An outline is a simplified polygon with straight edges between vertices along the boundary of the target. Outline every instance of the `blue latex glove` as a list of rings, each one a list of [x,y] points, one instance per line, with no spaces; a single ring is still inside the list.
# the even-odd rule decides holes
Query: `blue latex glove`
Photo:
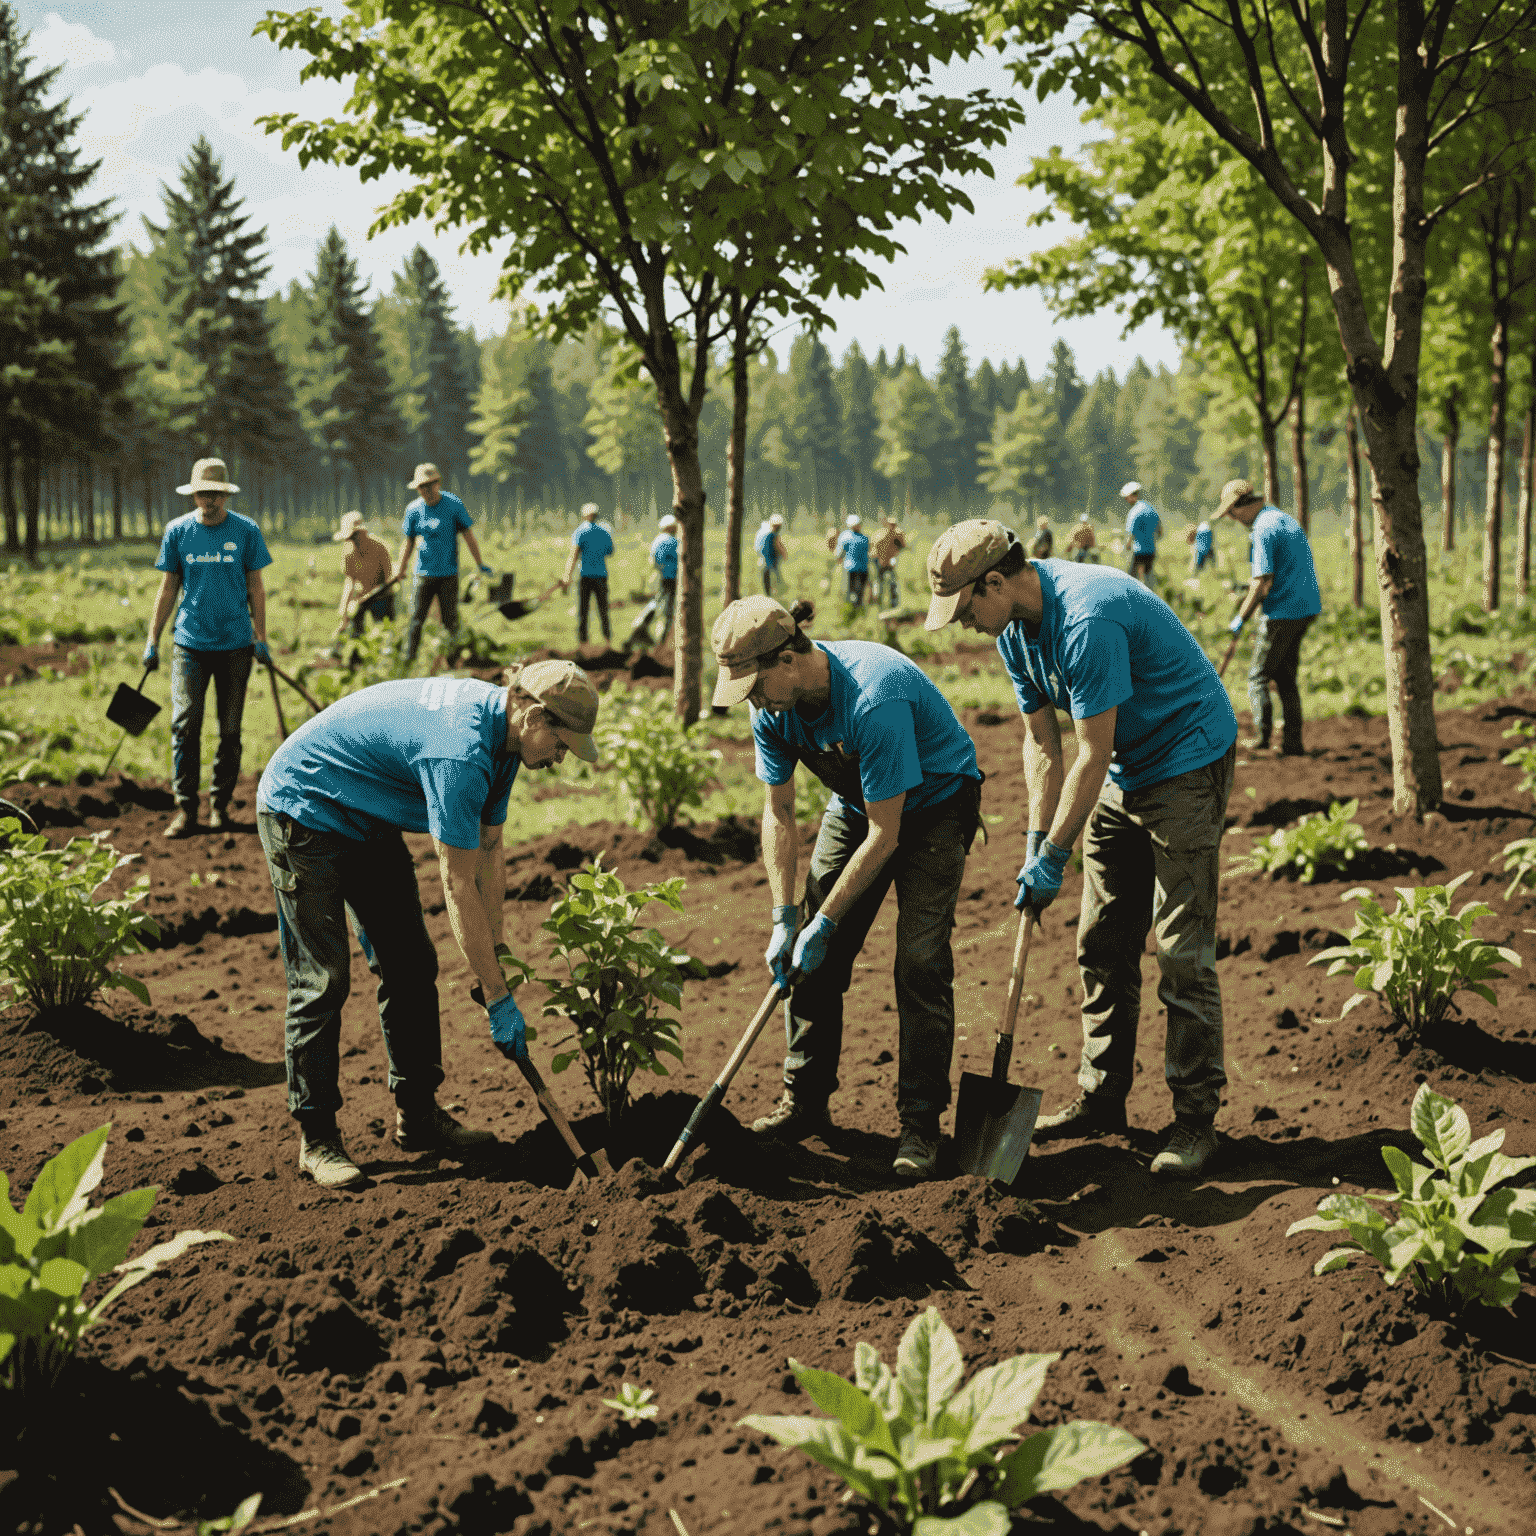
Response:
[[[509,1060],[528,1061],[525,1020],[511,992],[488,1006],[491,1036],[494,1044]]]
[[[773,907],[773,925],[772,934],[765,955],[765,960],[771,971],[776,984],[782,988],[786,986],[788,974],[792,964],[792,954],[798,927],[799,908],[792,904]]]
[[[836,922],[823,913],[818,913],[799,936],[795,944],[792,963],[793,969],[803,977],[814,971],[825,959],[830,940],[837,927]]]
[[[1240,634],[1244,626],[1245,620],[1240,614],[1232,620],[1228,627],[1231,634],[1236,635]]]
[[[158,647],[154,641],[150,640],[146,644],[142,659],[143,665],[147,671],[152,672],[158,670],[159,664]]]
[[[1026,862],[1017,877],[1019,888],[1014,904],[1016,909],[1023,910],[1027,905],[1038,915],[1048,907],[1059,892],[1067,863],[1070,857],[1070,849],[1062,849],[1046,839],[1038,853]]]
[[[267,641],[257,640],[254,644],[254,656],[256,661],[264,665],[271,665],[271,655]]]
[[[489,575],[494,574],[492,567],[482,562],[478,567],[481,573]]]

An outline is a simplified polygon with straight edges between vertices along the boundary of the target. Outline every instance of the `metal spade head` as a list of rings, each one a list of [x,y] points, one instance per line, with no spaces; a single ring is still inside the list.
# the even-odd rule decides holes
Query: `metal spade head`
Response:
[[[136,737],[142,734],[160,711],[162,706],[150,700],[141,692],[124,684],[119,684],[106,711],[107,719],[120,727],[129,734]]]
[[[957,1102],[955,1140],[957,1161],[962,1171],[1012,1185],[1027,1155],[1042,1102],[1042,1090],[997,1081],[992,1075],[963,1072]]]

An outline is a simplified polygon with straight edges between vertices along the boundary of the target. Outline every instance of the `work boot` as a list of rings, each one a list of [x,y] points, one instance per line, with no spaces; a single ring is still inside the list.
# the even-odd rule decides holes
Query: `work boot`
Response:
[[[229,825],[229,816],[227,807],[215,804],[210,806],[207,825],[211,832],[220,832],[226,830]]]
[[[330,1188],[346,1186],[363,1178],[361,1169],[353,1162],[346,1151],[338,1130],[333,1126],[328,1129],[311,1133],[301,1128],[299,1165],[302,1172],[309,1174],[319,1186]]]
[[[935,1176],[940,1141],[937,1133],[929,1135],[921,1128],[909,1124],[903,1126],[898,1153],[893,1163],[893,1171],[897,1176],[915,1181],[927,1181]]]
[[[397,1107],[396,1142],[404,1151],[412,1153],[437,1152],[463,1156],[481,1152],[498,1141],[492,1131],[472,1129],[462,1125],[433,1101],[420,1107]]]
[[[1152,1161],[1151,1170],[1154,1175],[1172,1178],[1197,1178],[1202,1172],[1217,1149],[1217,1139],[1212,1122],[1177,1118],[1164,1149]]]
[[[1037,1122],[1033,1135],[1035,1141],[1062,1138],[1084,1139],[1110,1135],[1124,1135],[1128,1129],[1124,1099],[1084,1092],[1080,1093],[1067,1107],[1053,1114],[1041,1117]]]
[[[786,1088],[780,1101],[773,1111],[753,1122],[752,1129],[754,1133],[791,1141],[800,1141],[815,1135],[824,1135],[833,1128],[826,1102],[811,1102],[797,1097],[793,1089]]]
[[[180,806],[166,827],[163,835],[168,839],[182,839],[197,833],[196,810],[195,806]]]

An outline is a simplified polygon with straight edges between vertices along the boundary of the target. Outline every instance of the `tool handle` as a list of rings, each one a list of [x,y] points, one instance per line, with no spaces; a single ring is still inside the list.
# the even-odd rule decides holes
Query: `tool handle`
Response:
[[[150,674],[151,669],[146,667],[142,673],[140,681],[135,690],[142,695],[144,687]]]
[[[1233,637],[1218,668],[1218,677],[1222,677],[1228,665],[1231,661],[1237,649],[1241,636],[1237,635]]]
[[[1026,973],[1028,956],[1037,924],[1035,913],[1027,907],[1021,913],[1017,929],[1003,1020],[996,1039],[992,1074],[994,1082],[1006,1081],[1013,1048],[1015,1028]]]
[[[300,682],[272,663],[271,668],[282,681],[286,683],[298,693],[310,707],[314,713],[318,714],[322,708]]]
[[[540,1073],[531,1061],[525,1058],[517,1058],[516,1063],[534,1092],[539,1103],[584,1172],[589,1161],[595,1169],[597,1165],[597,1153],[590,1156],[581,1145],[567,1119],[545,1084]]]
[[[286,741],[288,733],[280,699],[274,667],[269,661],[267,667],[274,706],[277,716],[281,740]]]
[[[725,1088],[717,1081],[698,1104],[673,1146],[662,1167],[663,1174],[672,1174],[694,1136],[712,1111],[723,1099]]]

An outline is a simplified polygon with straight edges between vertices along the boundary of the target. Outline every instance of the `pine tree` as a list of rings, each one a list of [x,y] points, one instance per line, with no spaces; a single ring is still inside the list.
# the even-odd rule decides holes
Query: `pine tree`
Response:
[[[881,494],[884,488],[883,478],[876,475],[872,465],[880,446],[877,435],[878,415],[875,405],[875,392],[879,377],[878,369],[872,368],[855,340],[843,355],[838,383],[842,409],[845,452],[853,480],[853,494],[856,507],[862,508],[866,496]]]
[[[957,327],[951,326],[945,335],[944,348],[935,382],[935,388],[945,424],[942,437],[934,452],[935,484],[942,494],[963,500],[972,496],[977,480],[977,447],[983,428],[974,404],[965,349]]]
[[[1075,358],[1070,347],[1064,340],[1058,339],[1054,344],[1045,377],[1057,412],[1059,424],[1064,428],[1071,419],[1086,392],[1087,386],[1078,374]]]
[[[500,483],[514,481],[529,498],[544,496],[564,478],[565,462],[560,441],[561,426],[549,358],[550,345],[514,326],[502,337],[486,344],[482,380],[469,430],[481,440],[468,459],[471,474],[492,476]]]
[[[842,405],[837,393],[830,354],[819,337],[800,336],[791,347],[789,370],[793,394],[791,433],[794,454],[802,471],[815,488],[812,501],[821,503],[816,510],[835,505],[846,478],[847,463],[843,443]]]

